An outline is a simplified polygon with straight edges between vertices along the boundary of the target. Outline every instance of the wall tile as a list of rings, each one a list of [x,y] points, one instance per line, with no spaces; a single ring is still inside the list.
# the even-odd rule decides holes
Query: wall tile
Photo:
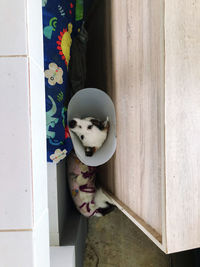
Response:
[[[9,1],[5,0],[1,0],[0,7],[0,34],[1,38],[0,47],[0,55],[23,55],[27,54],[27,39],[26,16],[26,1],[24,0],[11,0]]]
[[[0,232],[0,266],[3,267],[36,267],[34,266],[33,265],[33,255],[32,234],[34,234],[30,231],[22,231],[20,232]]]
[[[0,58],[0,74],[1,86],[0,109],[1,134],[0,143],[1,152],[0,157],[1,166],[0,171],[0,186],[1,190],[0,199],[0,229],[28,229],[32,228],[32,192],[31,169],[31,158],[30,135],[29,93],[28,84],[28,63],[26,58],[14,57],[8,58]]]

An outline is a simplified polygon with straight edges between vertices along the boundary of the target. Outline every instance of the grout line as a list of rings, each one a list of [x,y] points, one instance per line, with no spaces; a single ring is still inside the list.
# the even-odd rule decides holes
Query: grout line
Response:
[[[6,229],[4,230],[0,230],[0,234],[2,232],[31,232],[34,230],[32,229]]]
[[[0,58],[9,58],[7,57],[12,58],[15,57],[13,58],[20,57],[28,57],[28,55],[0,55]]]
[[[30,59],[43,73],[44,71],[44,67],[39,65],[38,63],[32,56],[28,55],[0,55],[0,58],[25,58]]]
[[[33,232],[34,229],[38,227],[38,226],[45,216],[46,214],[48,217],[49,211],[47,207],[46,207],[42,213],[37,220],[37,221],[34,222],[33,227],[32,229],[8,229],[0,230],[0,234],[2,232]]]

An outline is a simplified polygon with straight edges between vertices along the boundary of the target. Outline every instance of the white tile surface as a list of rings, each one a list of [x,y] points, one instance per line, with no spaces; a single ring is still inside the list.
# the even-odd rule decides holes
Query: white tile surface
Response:
[[[0,45],[0,55],[23,55],[27,54],[27,40],[26,17],[26,1],[24,0],[1,0],[0,3],[0,34],[1,38]]]
[[[48,210],[46,210],[38,221],[34,228],[33,234],[34,252],[34,267],[50,267],[50,258],[49,239],[49,229],[48,214]],[[27,267],[29,267],[28,264]]]
[[[32,191],[31,168],[30,126],[29,105],[28,73],[27,72],[28,66],[26,58],[0,58],[0,74],[1,86],[0,109],[1,134],[0,143],[1,152],[0,155],[0,186],[1,190],[0,199],[0,229],[30,229],[32,226]]]
[[[32,232],[30,231],[22,231],[20,232],[0,232],[0,266],[3,267],[36,267],[34,266],[33,265],[33,257],[32,236]]]
[[[42,13],[42,1],[40,0],[27,0],[27,12],[28,32],[28,42],[29,56],[31,56],[43,70],[44,67],[43,64],[44,59],[43,54],[43,34]]]
[[[36,223],[46,208],[48,207],[47,186],[47,176],[46,143],[46,122],[45,99],[44,75],[38,66],[30,59],[30,85],[31,107],[31,124],[32,156],[33,181],[33,190],[34,212],[34,220]]]
[[[50,250],[50,261],[51,267],[75,267],[75,250],[74,246],[63,246],[59,247],[51,247]]]

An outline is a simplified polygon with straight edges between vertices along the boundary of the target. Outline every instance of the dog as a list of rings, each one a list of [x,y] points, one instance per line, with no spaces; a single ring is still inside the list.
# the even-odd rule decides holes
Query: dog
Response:
[[[97,189],[95,185],[96,171],[96,167],[89,167],[82,163],[77,157],[73,151],[68,157],[67,161],[68,175],[68,180],[70,192],[76,207],[80,213],[86,217],[90,217],[94,216],[99,217],[104,216],[114,210],[115,206],[113,204],[112,200],[104,194],[101,188]]]
[[[70,121],[69,122],[69,126],[70,130],[76,134],[82,143],[84,147],[86,156],[90,157],[102,146],[106,139],[108,134],[109,126],[109,121],[108,116],[105,121],[101,121],[91,117],[88,117],[83,119],[75,118],[74,118]]]

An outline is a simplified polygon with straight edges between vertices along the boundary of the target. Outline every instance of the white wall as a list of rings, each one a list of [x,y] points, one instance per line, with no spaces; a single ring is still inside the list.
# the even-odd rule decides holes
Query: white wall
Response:
[[[0,146],[1,150],[0,157],[0,267],[49,267],[49,236],[47,194],[47,174],[46,170],[45,97],[43,66],[43,46],[42,23],[42,0],[0,0],[0,34],[1,38],[0,47],[0,129]]]

